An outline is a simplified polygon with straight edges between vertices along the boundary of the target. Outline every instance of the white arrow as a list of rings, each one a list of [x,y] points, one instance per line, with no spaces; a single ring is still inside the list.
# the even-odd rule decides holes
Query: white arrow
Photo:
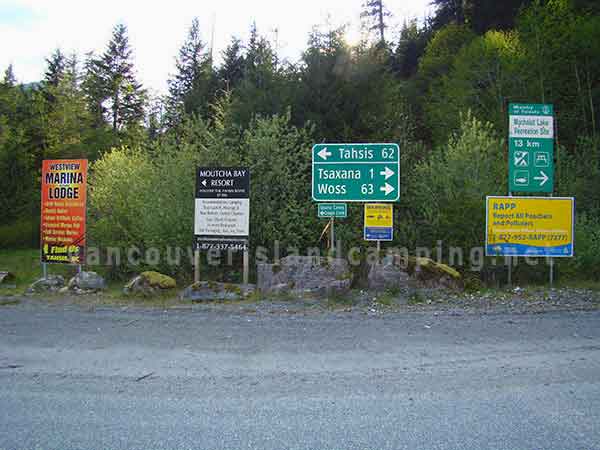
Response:
[[[319,157],[320,157],[325,160],[330,156],[332,155],[332,153],[328,151],[327,147],[325,147],[317,153]]]
[[[542,171],[540,171],[541,176],[535,177],[534,176],[534,180],[541,181],[540,186],[543,186],[549,179],[549,177]]]
[[[395,189],[393,186],[386,182],[385,185],[386,186],[380,187],[381,192],[382,191],[386,193],[385,194],[386,196],[395,190]]]
[[[208,186],[207,185],[207,180],[205,179],[203,180],[201,181],[203,182],[201,182],[204,187]]]
[[[385,180],[386,180],[393,176],[395,173],[394,171],[390,169],[386,166],[384,171],[381,171],[380,174],[385,176]]]

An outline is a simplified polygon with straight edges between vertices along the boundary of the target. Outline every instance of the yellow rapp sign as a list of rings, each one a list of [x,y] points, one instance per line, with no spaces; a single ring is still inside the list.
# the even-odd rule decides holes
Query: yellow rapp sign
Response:
[[[502,197],[488,196],[486,203],[486,256],[524,256],[555,257],[573,257],[574,213],[574,199],[559,197]]]

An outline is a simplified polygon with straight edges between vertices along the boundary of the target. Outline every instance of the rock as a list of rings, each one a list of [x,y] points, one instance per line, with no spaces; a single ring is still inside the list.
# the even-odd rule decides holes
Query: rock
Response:
[[[416,279],[421,286],[434,289],[443,288],[455,290],[461,290],[463,285],[462,278],[459,272],[450,266],[436,262],[428,258],[416,257],[408,257],[408,270],[412,277]]]
[[[188,300],[196,302],[213,301],[234,301],[241,300],[247,297],[255,291],[254,285],[241,285],[229,283],[221,283],[209,281],[203,281],[194,283],[183,290],[180,295],[182,300]]]
[[[16,288],[16,279],[15,275],[7,271],[0,271],[0,286],[4,288]]]
[[[59,275],[49,275],[45,278],[41,278],[32,283],[26,291],[27,294],[50,292],[57,292],[65,285],[65,281],[63,277]]]
[[[82,271],[77,274],[72,278],[70,279],[68,284],[69,290],[73,291],[77,293],[86,293],[95,292],[106,289],[106,284],[104,279],[99,275],[95,272]]]
[[[371,265],[369,269],[367,282],[369,289],[378,292],[389,290],[393,290],[405,288],[411,284],[411,280],[410,276],[407,272],[407,266],[398,258],[390,255],[383,258],[381,262]]]
[[[149,285],[153,287],[157,287],[161,289],[171,289],[176,288],[176,281],[171,277],[160,273],[155,271],[147,271],[140,274],[143,277],[148,281]]]
[[[436,262],[432,259],[420,257],[407,257],[399,255],[386,255],[380,263],[372,264],[368,269],[367,285],[369,289],[377,292],[400,289],[410,291],[416,288],[461,290],[464,284],[460,273],[450,266]]]
[[[176,282],[173,278],[155,271],[146,271],[135,277],[128,282],[123,289],[123,293],[127,295],[133,295],[131,294],[146,296],[151,296],[159,294],[162,292],[176,287]]]
[[[278,294],[288,293],[296,295],[311,294],[322,296],[345,293],[349,290],[352,282],[352,273],[349,268],[348,262],[344,259],[304,256],[288,256],[273,264],[257,264],[257,286],[260,291],[265,293]]]

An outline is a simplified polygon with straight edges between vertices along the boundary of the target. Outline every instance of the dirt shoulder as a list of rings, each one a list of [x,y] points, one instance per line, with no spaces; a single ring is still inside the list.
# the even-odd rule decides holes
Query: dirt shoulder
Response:
[[[249,300],[226,302],[211,301],[201,302],[191,302],[182,300],[176,295],[167,295],[150,299],[126,297],[113,292],[85,295],[67,295],[51,294],[25,295],[18,293],[0,295],[0,306],[13,306],[20,305],[31,308],[38,306],[79,307],[92,311],[97,308],[132,309],[168,309],[200,311],[204,310],[248,314],[264,313],[269,314],[318,314],[328,312],[348,313],[353,312],[371,315],[391,314],[409,312],[444,312],[457,315],[491,313],[538,313],[550,311],[573,310],[571,311],[600,309],[600,291],[581,288],[562,288],[552,289],[535,287],[531,288],[516,287],[511,289],[482,291],[470,293],[433,290],[421,290],[406,292],[386,292],[378,294],[362,291],[351,291],[348,295],[331,298],[291,298],[254,296]]]

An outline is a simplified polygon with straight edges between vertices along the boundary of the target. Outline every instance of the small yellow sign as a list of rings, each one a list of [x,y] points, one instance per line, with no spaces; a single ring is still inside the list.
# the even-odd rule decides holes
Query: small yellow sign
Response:
[[[546,197],[491,197],[487,198],[486,237],[486,254],[490,256],[529,256],[552,257],[569,257],[573,255],[574,198]]]
[[[366,203],[364,207],[364,227],[393,227],[393,204],[386,204]]]

